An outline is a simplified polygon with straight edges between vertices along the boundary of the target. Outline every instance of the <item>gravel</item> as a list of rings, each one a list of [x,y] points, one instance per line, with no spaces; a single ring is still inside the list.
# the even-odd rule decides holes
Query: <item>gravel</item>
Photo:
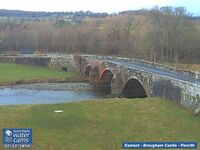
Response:
[[[7,86],[10,88],[25,89],[42,90],[47,90],[64,91],[71,91],[69,90],[78,91],[84,91],[93,90],[93,86],[88,83],[38,83],[34,84],[24,84],[12,86]]]

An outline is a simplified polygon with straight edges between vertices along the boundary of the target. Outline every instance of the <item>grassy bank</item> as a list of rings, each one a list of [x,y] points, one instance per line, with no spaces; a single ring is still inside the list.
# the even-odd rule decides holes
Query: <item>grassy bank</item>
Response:
[[[74,74],[72,72],[68,72],[58,71],[52,70],[44,67],[25,65],[14,64],[4,63],[0,63],[0,83],[13,83],[17,81],[23,80],[27,81],[28,80],[35,80],[50,79],[54,79],[72,77]]]
[[[92,150],[96,149],[103,150],[114,150],[121,149],[121,143],[124,141],[196,141],[200,144],[200,116],[194,116],[191,111],[187,110],[184,108],[169,101],[158,98],[150,98],[146,99],[112,99],[71,103],[47,105],[32,105],[10,106],[0,106],[0,128],[20,127],[33,128],[33,150],[64,150],[68,149],[81,150]],[[63,113],[56,113],[53,111],[59,109],[65,110]]]

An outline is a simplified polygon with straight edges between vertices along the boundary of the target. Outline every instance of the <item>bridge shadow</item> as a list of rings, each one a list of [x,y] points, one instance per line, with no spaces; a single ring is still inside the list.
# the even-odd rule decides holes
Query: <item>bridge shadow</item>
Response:
[[[96,89],[100,91],[101,92],[106,93],[104,94],[109,94],[110,96],[111,92],[111,82],[114,75],[114,74],[111,70],[107,69],[105,69],[102,73],[99,78],[98,85],[97,83]]]
[[[147,96],[147,94],[143,86],[140,81],[134,78],[132,78],[128,80],[125,85],[122,91],[122,96],[128,98],[146,98]]]

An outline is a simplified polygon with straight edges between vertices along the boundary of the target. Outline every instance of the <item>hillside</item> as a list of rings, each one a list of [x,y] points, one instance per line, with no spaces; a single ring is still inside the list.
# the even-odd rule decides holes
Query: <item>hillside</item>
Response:
[[[106,13],[96,13],[89,11],[85,11],[69,12],[44,12],[46,11],[42,12],[28,11],[14,10],[10,10],[0,9],[0,16],[3,17],[26,17],[35,18],[52,17],[63,17],[67,16],[76,17],[83,17],[81,18],[88,17],[97,17],[95,18],[101,17],[105,17],[109,15]]]
[[[34,53],[35,50],[38,53],[84,53],[110,55],[118,55],[128,57],[140,58],[156,62],[189,63],[200,63],[199,56],[200,58],[200,22],[199,17],[193,17],[182,7],[175,8],[171,7],[164,7],[160,8],[154,8],[151,10],[129,10],[113,14],[101,13],[96,13],[88,11],[70,12],[37,12],[13,10],[0,10],[0,53]]]

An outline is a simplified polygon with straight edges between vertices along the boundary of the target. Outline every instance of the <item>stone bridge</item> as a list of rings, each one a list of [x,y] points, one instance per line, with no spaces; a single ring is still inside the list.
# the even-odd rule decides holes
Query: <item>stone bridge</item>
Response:
[[[110,85],[111,95],[121,96],[129,98],[141,98],[146,97],[157,96],[165,98],[176,102],[184,106],[189,108],[194,109],[200,108],[200,77],[196,73],[182,70],[163,65],[141,60],[115,57],[87,56],[82,56],[81,61],[81,71],[84,78],[93,84],[97,84]]]
[[[55,55],[33,56],[0,56],[0,61],[24,64],[40,65],[59,70],[64,70],[74,71],[81,75],[84,79],[88,81],[92,84],[101,85],[101,84],[110,86],[111,95],[120,96],[131,98],[139,98],[155,96],[166,98],[180,104],[181,105],[194,110],[200,108],[200,76],[194,72],[186,71],[171,67],[142,60],[136,59],[113,57],[107,56],[85,55]]]

